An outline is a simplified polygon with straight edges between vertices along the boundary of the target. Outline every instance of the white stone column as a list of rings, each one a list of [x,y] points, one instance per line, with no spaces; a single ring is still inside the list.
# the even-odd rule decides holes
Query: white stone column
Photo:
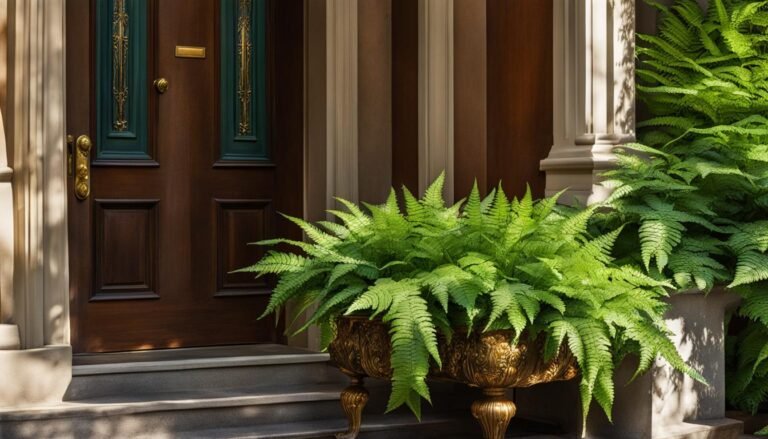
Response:
[[[15,0],[12,26],[14,54],[9,81],[14,96],[9,96],[10,122],[6,129],[11,130],[14,151],[13,178],[15,201],[15,292],[13,320],[20,325],[23,347],[32,347],[69,343],[69,293],[67,239],[67,191],[65,113],[65,13],[63,0]]]
[[[67,234],[67,190],[65,116],[65,0],[7,0],[8,16],[9,53],[14,53],[8,64],[8,87],[5,142],[0,142],[0,276],[0,301],[2,308],[2,322],[17,325],[21,338],[20,349],[0,350],[0,376],[13,378],[0,382],[0,407],[61,401],[71,378],[71,347],[69,343],[69,292]],[[13,151],[13,163],[6,163],[6,148]],[[4,327],[2,332],[15,334]]]
[[[13,171],[8,165],[8,153],[6,148],[5,133],[2,114],[0,114],[0,324],[9,322],[12,316],[13,302],[13,265],[14,231],[12,185]]]
[[[554,144],[548,157],[541,162],[541,169],[547,172],[547,193],[551,194],[570,187],[569,195],[592,202],[602,199],[607,195],[599,185],[599,173],[611,167],[613,160],[612,150],[615,146],[634,140],[635,131],[634,106],[635,91],[634,74],[635,0],[559,0],[554,2]]]
[[[14,308],[13,291],[14,249],[14,236],[12,180],[13,171],[8,165],[5,133],[2,114],[0,114],[0,350],[18,349],[20,345],[18,327],[12,323],[12,312]]]
[[[444,170],[446,174],[445,195],[449,202],[453,200],[454,184],[453,180],[454,170],[454,34],[454,0],[419,0],[419,86],[419,189],[422,193],[429,183]]]

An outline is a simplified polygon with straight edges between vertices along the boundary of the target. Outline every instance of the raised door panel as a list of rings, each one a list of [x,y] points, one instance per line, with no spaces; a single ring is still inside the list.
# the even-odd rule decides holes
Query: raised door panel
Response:
[[[94,287],[90,301],[141,299],[159,298],[156,291],[157,267],[157,212],[158,200],[95,200],[94,241]]]
[[[216,241],[217,261],[217,290],[214,296],[235,296],[269,294],[269,287],[263,278],[255,279],[253,274],[245,272],[234,273],[234,271],[249,265],[260,259],[264,252],[264,247],[252,244],[272,236],[272,218],[274,214],[270,200],[216,200],[216,225],[217,237]]]

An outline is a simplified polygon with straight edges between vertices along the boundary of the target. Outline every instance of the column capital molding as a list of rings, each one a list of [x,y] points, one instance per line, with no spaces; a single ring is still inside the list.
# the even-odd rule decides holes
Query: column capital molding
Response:
[[[635,5],[633,0],[617,0],[610,2],[602,0],[565,0],[555,2],[553,17],[554,109],[553,146],[548,157],[541,161],[541,169],[547,172],[547,193],[554,193],[570,187],[577,197],[597,201],[605,196],[604,188],[599,185],[601,172],[612,167],[615,159],[611,151],[617,146],[635,140],[634,75],[635,49]]]

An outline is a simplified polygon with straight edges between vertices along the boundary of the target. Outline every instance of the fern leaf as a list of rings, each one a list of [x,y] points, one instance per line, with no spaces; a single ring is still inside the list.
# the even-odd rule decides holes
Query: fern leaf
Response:
[[[233,272],[247,272],[256,273],[260,276],[266,274],[277,274],[298,272],[304,269],[307,265],[308,260],[301,256],[291,253],[278,253],[270,252],[257,263],[251,266],[236,270]]]
[[[768,256],[764,254],[753,251],[749,251],[738,255],[737,265],[734,278],[728,288],[732,288],[741,285],[757,282],[768,279]]]
[[[440,209],[446,206],[445,205],[443,194],[443,190],[445,181],[445,172],[443,171],[427,189],[424,194],[423,201],[424,205],[436,209]]]

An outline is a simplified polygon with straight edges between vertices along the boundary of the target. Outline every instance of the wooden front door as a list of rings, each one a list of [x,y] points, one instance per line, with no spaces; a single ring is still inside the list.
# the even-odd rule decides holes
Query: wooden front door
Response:
[[[69,0],[67,4],[67,130],[71,136],[69,227],[73,346],[78,353],[281,341],[282,334],[272,318],[257,320],[267,303],[270,285],[247,274],[228,273],[259,259],[261,249],[246,244],[271,236],[295,233],[276,212],[302,215],[302,93],[303,13],[301,0]]]

